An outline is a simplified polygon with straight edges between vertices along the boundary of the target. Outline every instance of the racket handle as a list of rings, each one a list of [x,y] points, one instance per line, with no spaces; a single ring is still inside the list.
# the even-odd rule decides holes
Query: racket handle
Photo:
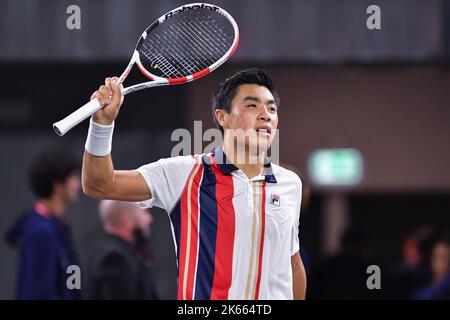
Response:
[[[81,107],[65,118],[53,124],[53,128],[58,135],[62,136],[74,127],[89,117],[102,108],[102,106],[97,98],[95,98]]]

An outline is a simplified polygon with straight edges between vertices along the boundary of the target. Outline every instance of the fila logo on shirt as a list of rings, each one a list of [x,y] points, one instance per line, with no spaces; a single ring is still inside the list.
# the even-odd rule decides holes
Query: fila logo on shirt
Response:
[[[272,194],[271,197],[270,204],[273,205],[278,206],[279,208],[280,204],[280,196],[276,194]]]

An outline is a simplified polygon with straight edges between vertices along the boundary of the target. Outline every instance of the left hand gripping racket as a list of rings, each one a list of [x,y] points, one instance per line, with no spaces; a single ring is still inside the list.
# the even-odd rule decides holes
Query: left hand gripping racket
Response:
[[[165,14],[149,26],[143,33],[139,39],[128,66],[119,78],[118,85],[124,82],[135,63],[142,73],[152,81],[136,84],[123,89],[122,96],[139,90],[157,86],[181,84],[203,77],[217,68],[233,55],[238,45],[239,39],[239,32],[237,24],[230,14],[217,6],[203,3],[194,3],[181,6]],[[65,118],[53,124],[54,131],[61,136],[103,107],[96,97]]]

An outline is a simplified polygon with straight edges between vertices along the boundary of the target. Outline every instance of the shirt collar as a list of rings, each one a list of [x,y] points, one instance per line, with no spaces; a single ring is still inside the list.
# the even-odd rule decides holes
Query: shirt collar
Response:
[[[33,208],[36,213],[45,218],[49,219],[54,218],[58,221],[63,225],[68,226],[69,222],[66,216],[62,215],[55,215],[43,202],[39,201],[38,201],[34,204]]]
[[[221,171],[225,174],[230,174],[234,171],[239,170],[226,156],[222,149],[222,145],[217,148],[213,149],[212,154],[215,160],[214,163],[217,164]],[[265,157],[265,164],[264,162],[263,172],[262,176],[264,176],[264,180],[269,183],[278,183],[273,173],[272,165],[269,159]]]
[[[34,211],[40,215],[46,218],[48,218],[52,217],[52,214],[48,207],[46,205],[39,201],[37,201],[34,205]]]

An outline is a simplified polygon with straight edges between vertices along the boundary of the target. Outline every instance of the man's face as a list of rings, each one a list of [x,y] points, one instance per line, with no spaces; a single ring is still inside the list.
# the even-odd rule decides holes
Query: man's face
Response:
[[[75,202],[78,198],[80,187],[80,179],[79,174],[78,172],[74,172],[68,176],[62,185],[62,193],[66,203],[71,203]]]
[[[444,243],[438,243],[434,248],[432,252],[431,261],[431,266],[433,273],[441,275],[447,273],[450,269],[450,246]]]
[[[145,237],[150,237],[151,228],[150,227],[153,222],[153,218],[150,212],[141,208],[137,205],[136,204],[135,213],[135,228],[138,228],[142,233]]]
[[[257,146],[261,152],[269,148],[275,135],[278,124],[278,109],[273,95],[266,87],[254,84],[245,84],[239,86],[237,93],[231,103],[231,112],[227,113],[223,111],[223,117],[219,121],[224,129],[226,135],[235,133],[244,130],[247,134],[244,141],[238,137],[236,141],[245,143],[245,147],[252,146]]]

